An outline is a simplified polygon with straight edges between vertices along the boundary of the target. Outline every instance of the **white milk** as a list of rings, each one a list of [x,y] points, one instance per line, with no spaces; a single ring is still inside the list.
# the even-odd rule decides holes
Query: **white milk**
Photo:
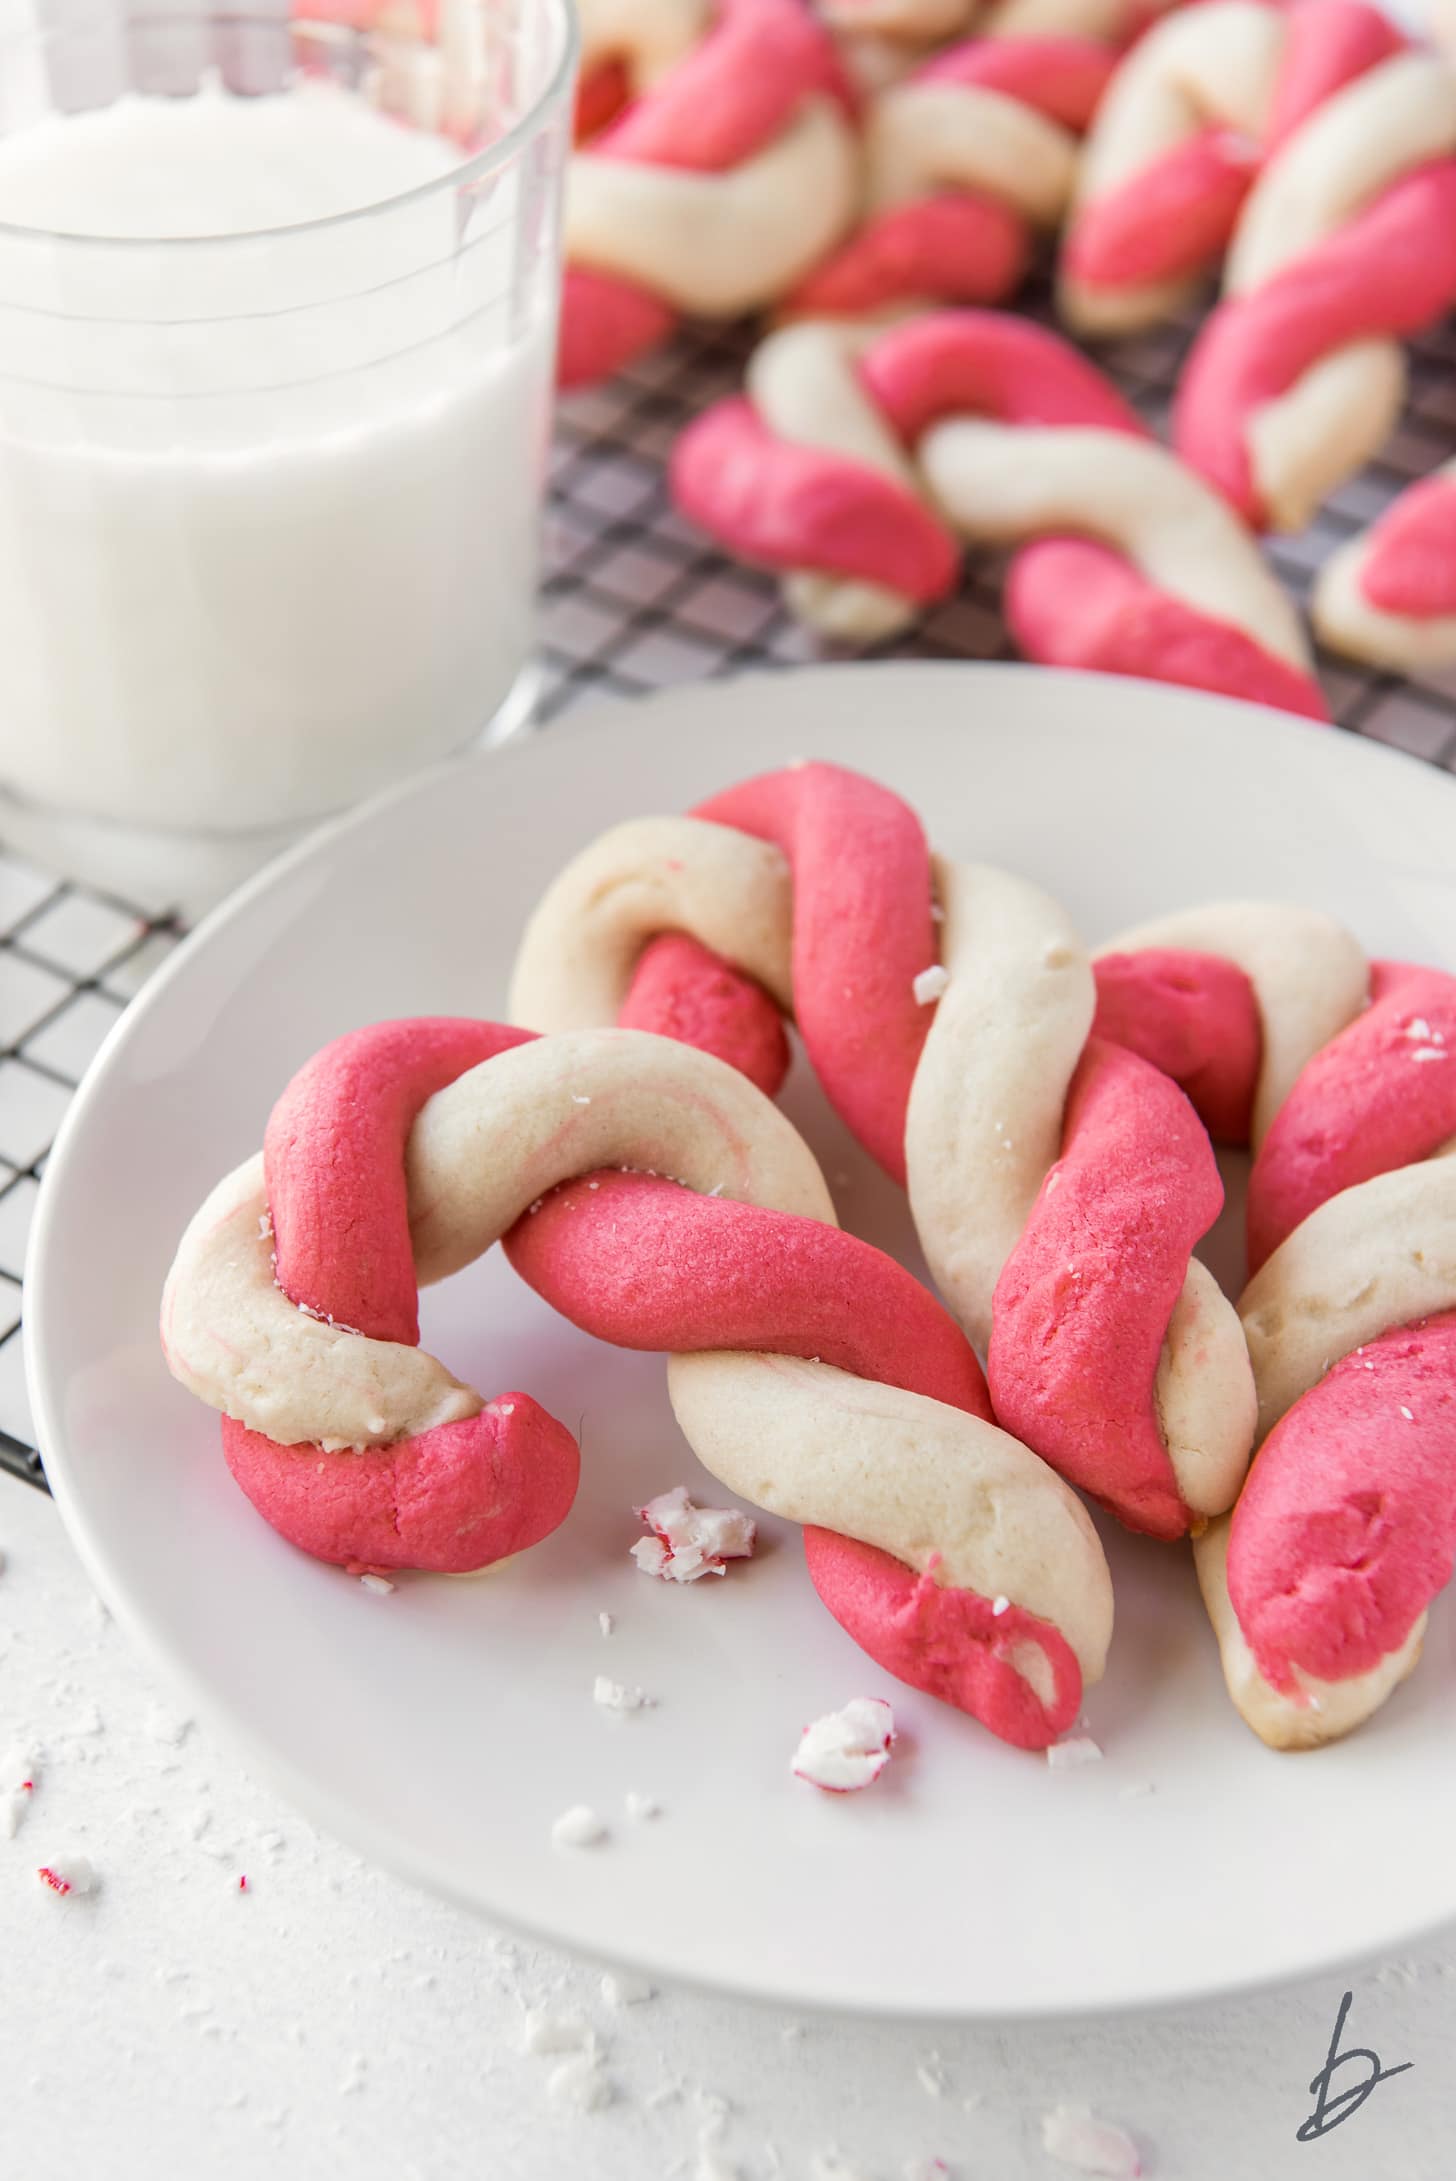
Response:
[[[329,227],[259,236],[394,199],[451,171],[462,155],[442,138],[406,129],[330,84],[309,82],[274,97],[127,98],[76,117],[46,116],[0,145],[0,286],[0,785],[18,799],[91,818],[187,832],[278,828],[328,812],[471,740],[506,697],[528,654],[550,390],[553,281],[549,245],[523,277],[522,220],[540,220],[515,170]],[[68,237],[246,237],[163,249],[16,234],[17,227]]]

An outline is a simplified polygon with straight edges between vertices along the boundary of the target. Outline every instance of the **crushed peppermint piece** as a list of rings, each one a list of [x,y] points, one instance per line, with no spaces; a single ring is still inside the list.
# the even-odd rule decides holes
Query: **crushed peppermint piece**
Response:
[[[1414,1419],[1412,1410],[1407,1406],[1403,1404],[1400,1407],[1400,1412],[1403,1418],[1407,1420],[1413,1421]]]
[[[0,1759],[0,1834],[13,1839],[31,1806],[40,1769],[38,1758],[32,1751],[16,1743],[8,1748]]]
[[[822,1716],[806,1726],[791,1765],[793,1775],[831,1793],[855,1792],[869,1786],[882,1772],[890,1757],[894,1736],[893,1711],[885,1700],[856,1698],[839,1711]]]
[[[1445,1060],[1447,1056],[1447,1050],[1433,1046],[1417,1047],[1411,1054],[1411,1058],[1414,1063],[1425,1063]]]
[[[359,1576],[360,1586],[372,1594],[383,1595],[392,1593],[396,1586],[392,1581],[380,1574],[370,1572]]]
[[[932,1004],[942,996],[950,984],[949,973],[942,964],[933,964],[915,975],[912,988],[915,1000],[921,1006]]]
[[[601,1980],[602,1995],[607,2004],[618,2009],[645,2003],[656,1997],[656,1988],[646,1979],[625,1971],[605,1973]]]
[[[1096,2118],[1088,2107],[1062,2104],[1042,2117],[1042,2147],[1051,2157],[1081,2172],[1098,2176],[1113,2177],[1113,2181],[1137,2181],[1143,2170],[1134,2141],[1121,2129]]]
[[[598,1674],[594,1679],[593,1698],[596,1705],[603,1710],[623,1714],[655,1706],[657,1700],[638,1687],[629,1687]]]
[[[625,1810],[630,1819],[641,1822],[651,1820],[661,1816],[662,1806],[654,1797],[630,1789],[625,1796]]]
[[[615,1617],[610,1611],[600,1611],[597,1616],[599,1630],[603,1637],[608,1637],[613,1633],[615,1626]]]
[[[94,1891],[99,1883],[98,1874],[88,1859],[80,1855],[72,1855],[38,1868],[37,1877],[48,1888],[59,1896],[72,1894],[85,1895]]]
[[[554,2055],[595,2050],[593,2034],[587,2021],[577,2013],[556,2014],[544,2006],[527,2010],[522,2027],[522,2049],[529,2054]]]
[[[1053,1769],[1072,1769],[1099,1761],[1104,1757],[1101,1747],[1090,1736],[1079,1735],[1048,1746],[1046,1753],[1048,1765]]]
[[[613,2102],[616,2088],[603,2069],[600,2055],[593,2049],[578,2053],[562,2061],[552,2072],[548,2080],[548,2091],[552,2098],[584,2112],[598,2111]]]
[[[551,1826],[551,1838],[555,1845],[577,1848],[599,1845],[608,1838],[608,1829],[596,1812],[586,1805],[578,1805],[570,1808],[559,1816]]]
[[[724,1574],[726,1560],[752,1556],[757,1528],[752,1518],[739,1509],[699,1508],[692,1503],[685,1487],[680,1486],[655,1497],[637,1512],[653,1534],[636,1542],[630,1550],[641,1572],[669,1581],[692,1582],[707,1574]]]
[[[246,1893],[249,1889],[249,1883],[246,1874],[239,1875],[237,1890],[241,1893]]]
[[[1004,1594],[997,1594],[992,1603],[992,1613],[994,1617],[1000,1617],[1008,1611],[1010,1606],[1010,1599]]]

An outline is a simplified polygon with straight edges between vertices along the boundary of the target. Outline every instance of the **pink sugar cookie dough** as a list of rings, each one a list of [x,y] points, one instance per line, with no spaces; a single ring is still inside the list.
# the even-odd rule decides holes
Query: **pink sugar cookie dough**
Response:
[[[1226,300],[1208,319],[1185,365],[1175,409],[1175,444],[1185,460],[1202,473],[1256,527],[1268,520],[1253,473],[1249,429],[1256,416],[1324,358],[1358,340],[1411,337],[1443,317],[1456,301],[1456,160],[1445,159],[1417,168],[1389,187],[1346,226],[1304,253],[1256,290]]]
[[[769,1097],[775,1096],[789,1071],[790,1055],[787,1037],[775,1003],[762,987],[686,934],[667,934],[651,943],[640,959],[626,1000],[618,1013],[618,1026],[646,1030],[711,1053],[739,1070]]]
[[[609,1171],[564,1185],[512,1228],[504,1244],[512,1265],[555,1310],[595,1336],[622,1347],[675,1353],[734,1349],[811,1357],[859,1377],[907,1388],[989,1421],[993,1412],[973,1350],[950,1315],[902,1266],[872,1246],[818,1221],[726,1199],[702,1196],[661,1178]]]
[[[1248,1248],[1250,1272],[1256,1271],[1285,1237],[1325,1200],[1374,1176],[1427,1158],[1456,1133],[1456,977],[1439,971],[1383,961],[1372,966],[1371,1005],[1306,1064],[1263,1142],[1249,1179]]]
[[[1122,555],[1089,541],[1070,538],[1040,541],[1021,549],[1012,564],[1003,593],[1007,623],[1022,654],[1046,665],[1084,667],[1230,695],[1324,722],[1329,717],[1327,701],[1314,678],[1269,652],[1240,629],[1195,610],[1151,582]]]
[[[859,370],[868,392],[907,447],[937,423],[956,416],[984,414],[1010,424],[1067,424],[1147,436],[1147,429],[1127,402],[1095,366],[1063,340],[1028,321],[998,314],[943,311],[916,318],[887,330],[860,358]]]
[[[265,1137],[265,1173],[279,1286],[298,1306],[359,1333],[412,1346],[418,1342],[417,1294],[404,1175],[404,1148],[413,1121],[427,1099],[469,1069],[533,1036],[515,1027],[447,1018],[423,1018],[376,1025],[333,1041],[299,1070],[273,1109]],[[578,1483],[579,1453],[571,1434],[528,1396],[514,1393],[486,1406],[478,1415],[432,1429],[385,1449],[329,1452],[315,1445],[285,1446],[228,1418],[221,1427],[228,1466],[250,1500],[279,1533],[322,1560],[464,1572],[539,1541],[565,1519]]]
[[[1224,1195],[1208,1137],[1176,1084],[1131,1052],[1092,1038],[1085,1049],[1067,1098],[1062,1150],[996,1285],[987,1372],[998,1421],[1134,1528],[1166,1539],[1184,1535],[1193,1519],[1179,1492],[1156,1416],[1153,1391],[1163,1339],[1185,1279],[1190,1253],[1218,1215]]]
[[[512,1229],[504,1244],[515,1268],[551,1305],[583,1329],[622,1346],[685,1352],[739,1348],[805,1356],[873,1381],[905,1388],[989,1420],[990,1404],[975,1355],[950,1316],[899,1264],[835,1228],[732,1201],[700,1197],[648,1176],[606,1173],[564,1186]],[[979,1718],[1002,1738],[1026,1748],[1043,1748],[1075,1719],[1083,1687],[1076,1659],[1058,1629],[1028,1612],[937,1583],[886,1553],[817,1527],[804,1531],[808,1568],[823,1603],[884,1669]],[[1053,1700],[1043,1704],[1014,1662],[1039,1649],[1053,1676]]]
[[[1228,1552],[1228,1589],[1242,1631],[1263,1677],[1285,1694],[1298,1695],[1295,1671],[1336,1683],[1367,1672],[1404,1643],[1419,1615],[1450,1579],[1456,1551],[1456,1312],[1387,1333],[1343,1358],[1287,1412],[1260,1449],[1233,1515]]]
[[[938,959],[928,846],[918,817],[896,794],[855,772],[816,762],[760,776],[698,805],[694,816],[743,831],[783,849],[794,874],[793,980],[797,1021],[807,1052],[828,1098],[859,1140],[898,1181],[905,1180],[903,1138],[910,1088],[934,1011],[914,998],[914,978]],[[699,1013],[695,995],[676,986],[662,950],[678,943],[662,939],[646,949],[620,1020],[674,1036],[674,1022]],[[700,961],[675,953],[695,983],[712,957],[699,948]],[[741,1065],[728,1044],[713,1043],[707,1048]],[[748,1044],[768,1036],[762,1017]]]
[[[1359,582],[1369,602],[1385,612],[1424,621],[1456,615],[1456,483],[1448,476],[1425,479],[1408,489],[1368,532]]]
[[[1247,1145],[1263,1043],[1259,1012],[1250,981],[1240,968],[1222,957],[1184,949],[1150,948],[1098,957],[1093,963],[1098,1001],[1091,1034],[1130,1049],[1177,1083],[1216,1142]]]
[[[743,559],[774,569],[810,568],[847,579],[877,584],[926,605],[951,593],[959,577],[959,549],[948,529],[915,493],[892,478],[855,460],[775,436],[746,398],[736,397],[714,404],[685,427],[671,451],[669,473],[672,496],[681,512]]]

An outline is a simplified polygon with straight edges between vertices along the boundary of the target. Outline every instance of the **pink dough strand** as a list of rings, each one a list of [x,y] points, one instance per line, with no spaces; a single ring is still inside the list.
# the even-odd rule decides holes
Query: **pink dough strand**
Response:
[[[1223,1189],[1208,1138],[1178,1086],[1131,1051],[1090,1039],[1068,1093],[1061,1158],[1050,1174],[996,1286],[987,1373],[998,1420],[1074,1483],[1093,1493],[1129,1526],[1167,1539],[1184,1534],[1192,1518],[1179,1493],[1152,1398],[1162,1343],[1195,1246],[1222,1209]]]
[[[1177,1083],[1215,1141],[1240,1146],[1248,1144],[1254,1096],[1263,1052],[1262,1024],[1252,986],[1244,971],[1222,957],[1180,949],[1151,949],[1101,956],[1094,964],[1098,1004],[1091,1034],[1131,1050]]]
[[[1063,261],[1069,275],[1088,287],[1117,289],[1149,285],[1194,274],[1222,256],[1260,164],[1260,147],[1228,129],[1212,127],[1184,141],[1122,186],[1087,204],[1069,231]]]
[[[1439,475],[1422,481],[1404,492],[1369,532],[1359,579],[1361,589],[1372,604],[1384,612],[1424,621],[1456,614],[1456,481]]]
[[[1019,649],[1028,658],[1047,665],[1082,667],[1230,695],[1323,722],[1329,719],[1327,700],[1314,678],[1271,653],[1239,629],[1200,612],[1158,588],[1122,556],[1087,540],[1050,538],[1027,546],[1015,557],[1005,585],[1005,616]]]
[[[1456,1312],[1387,1333],[1342,1359],[1281,1419],[1257,1456],[1232,1519],[1228,1559],[1229,1592],[1241,1628],[1264,1678],[1287,1694],[1296,1694],[1295,1667],[1322,1680],[1340,1681],[1369,1671],[1405,1641],[1417,1617],[1450,1579],[1456,1550]]]

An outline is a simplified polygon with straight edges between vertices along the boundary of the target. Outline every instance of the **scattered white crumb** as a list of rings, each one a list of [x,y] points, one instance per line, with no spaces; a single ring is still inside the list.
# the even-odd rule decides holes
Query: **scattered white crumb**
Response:
[[[1071,1769],[1099,1761],[1104,1757],[1101,1747],[1089,1735],[1071,1737],[1046,1749],[1047,1762],[1051,1769]]]
[[[639,1687],[630,1687],[599,1674],[593,1680],[593,1701],[600,1708],[606,1711],[623,1714],[655,1706],[657,1700]]]
[[[949,973],[942,964],[934,964],[919,972],[913,980],[913,993],[917,1004],[924,1006],[937,1001],[948,988],[950,981]]]
[[[367,2078],[367,2057],[362,2054],[353,2054],[350,2060],[348,2070],[341,2079],[339,2087],[341,2095],[350,2095],[363,2089]]]
[[[615,2097],[615,2086],[605,2072],[599,2054],[591,2050],[577,2053],[561,2062],[552,2072],[548,2080],[548,2091],[553,2099],[584,2112],[597,2111],[610,2104]]]
[[[711,2142],[705,2142],[698,2145],[698,2160],[693,2172],[693,2181],[742,2181],[742,2170],[738,2165],[724,2158]]]
[[[14,1838],[28,1815],[33,1796],[22,1784],[11,1788],[0,1788],[0,1834],[7,1838]]]
[[[691,1582],[707,1574],[724,1574],[727,1559],[750,1557],[754,1548],[756,1524],[743,1510],[700,1508],[692,1504],[685,1487],[679,1486],[656,1497],[637,1512],[653,1534],[638,1541],[630,1550],[641,1572],[671,1581]]]
[[[90,1894],[99,1886],[99,1876],[89,1859],[79,1854],[68,1854],[52,1860],[37,1870],[37,1879],[57,1896]]]
[[[1400,1407],[1400,1414],[1407,1420],[1414,1420],[1412,1410],[1407,1406],[1403,1404]]]
[[[806,1726],[791,1764],[793,1775],[829,1792],[842,1793],[862,1790],[879,1777],[889,1759],[894,1738],[894,1723],[891,1705],[882,1699],[853,1698],[841,1711],[824,1715]]]
[[[662,1806],[655,1798],[635,1790],[629,1790],[625,1797],[625,1807],[627,1816],[637,1822],[649,1821],[662,1815]]]
[[[576,1805],[563,1812],[553,1823],[550,1830],[553,1844],[577,1848],[599,1845],[608,1838],[608,1829],[596,1812],[586,1805]]]
[[[999,1617],[1009,1610],[1010,1602],[1009,1597],[1004,1594],[999,1594],[993,1599],[992,1610],[993,1616]]]
[[[1124,1800],[1144,1799],[1156,1793],[1155,1783],[1148,1781],[1136,1781],[1128,1784],[1120,1790],[1119,1799]]]
[[[572,1103],[579,1105],[589,1105],[592,1101],[590,1095],[586,1094],[572,1094]]]
[[[719,2093],[698,2088],[694,2093],[694,2103],[702,2118],[700,2141],[712,2141],[721,2137],[732,2109],[729,2101]]]
[[[613,1633],[615,1626],[615,1616],[608,1611],[600,1611],[597,1616],[599,1630],[603,1637],[608,1637]]]
[[[522,2050],[534,2054],[559,2054],[595,2050],[592,2032],[584,2017],[573,2013],[554,2013],[544,2006],[527,2010],[522,2027]]]
[[[932,2054],[917,2064],[915,2071],[917,2081],[928,2096],[938,2099],[945,2097],[947,2087],[947,2077],[943,2063],[938,2054]]]
[[[143,1729],[152,1740],[173,1747],[180,1746],[194,1724],[188,1716],[175,1714],[159,1704],[152,1704],[143,1717]]]
[[[381,1575],[373,1573],[366,1573],[359,1578],[360,1586],[373,1594],[383,1595],[392,1593],[396,1586],[392,1581]]]
[[[1096,2118],[1087,2107],[1061,2104],[1042,2117],[1042,2148],[1053,2158],[1086,2174],[1109,2177],[1114,2181],[1134,2181],[1143,2173],[1139,2154],[1131,2138],[1122,2129]]]
[[[646,2003],[656,1997],[655,1987],[647,1980],[629,1971],[606,1972],[600,1981],[603,1999],[615,2009]]]

